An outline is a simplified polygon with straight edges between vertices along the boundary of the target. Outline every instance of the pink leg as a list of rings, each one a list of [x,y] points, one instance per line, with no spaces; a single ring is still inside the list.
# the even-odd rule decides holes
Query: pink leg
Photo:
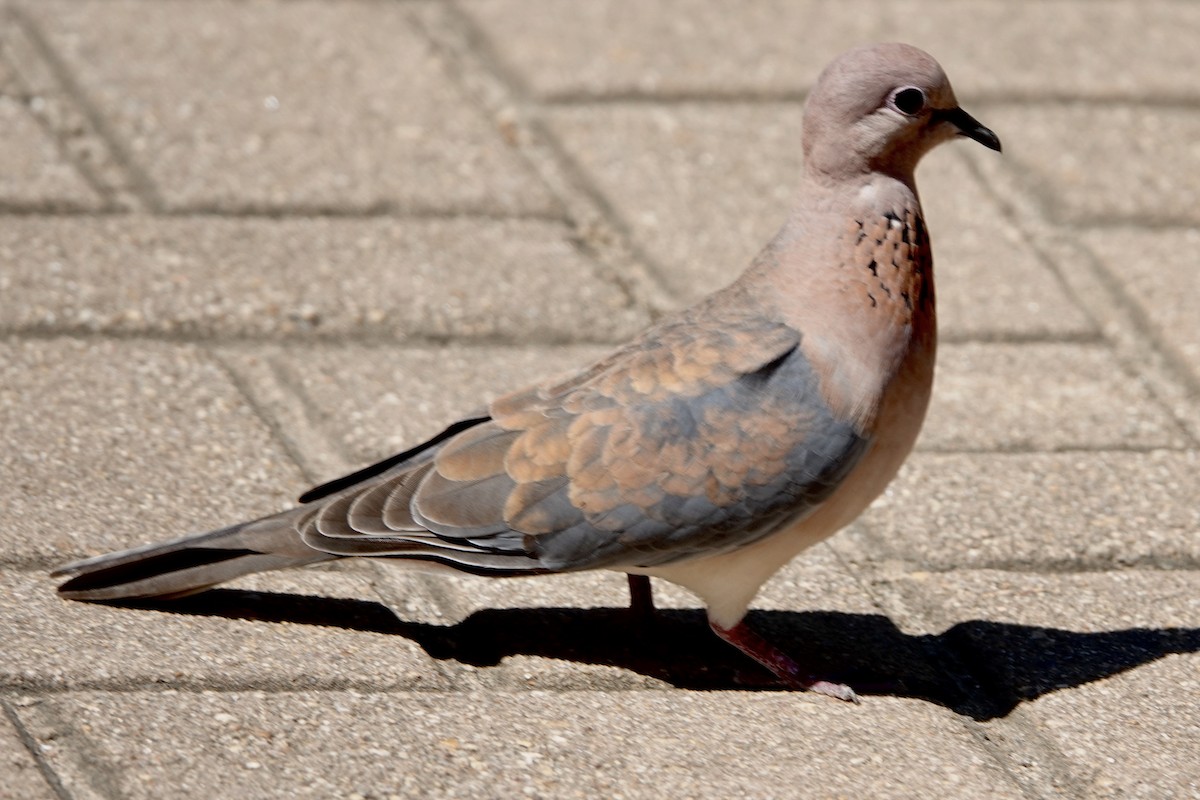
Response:
[[[744,622],[740,622],[727,630],[710,621],[711,627],[718,636],[761,664],[789,685],[802,690],[815,692],[850,702],[860,703],[858,695],[848,686],[818,679],[802,673],[800,666],[791,658],[774,645],[749,628]]]

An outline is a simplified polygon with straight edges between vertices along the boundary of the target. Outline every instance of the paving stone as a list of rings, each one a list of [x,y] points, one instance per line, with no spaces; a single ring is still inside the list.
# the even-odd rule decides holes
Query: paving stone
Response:
[[[1034,714],[1041,725],[1070,759],[1087,766],[1091,798],[1151,798],[1200,796],[1200,774],[1195,767],[1194,756],[1200,746],[1200,718],[1194,703],[1180,702],[1180,698],[1198,696],[1200,684],[1196,677],[1200,664],[1194,654],[1169,656],[1127,673],[1068,692],[1054,694],[1040,701]],[[1196,634],[1193,626],[1191,639],[1195,650]]]
[[[177,3],[125,2],[40,2],[27,6],[48,40],[171,208],[363,210],[385,208],[549,214],[556,208],[548,192],[505,141],[495,123],[471,106],[439,57],[412,27],[403,6],[368,2]]]
[[[1103,346],[1050,343],[964,343],[940,348],[933,398],[919,447],[928,450],[1048,450],[1117,448],[1187,447],[1192,444],[1145,387],[1123,369],[1110,350]]]
[[[871,40],[902,40],[928,49],[944,64],[961,92],[1053,97],[1069,94],[1103,99],[1152,95],[1195,98],[1194,67],[1199,63],[1189,33],[1200,26],[1200,9],[1178,2],[1107,3],[1067,0],[1024,4],[1017,13],[1005,0],[945,3],[938,0],[899,0],[882,6],[873,2],[755,2],[730,15],[725,4],[700,0],[675,0],[650,4],[624,0],[566,4],[547,0],[469,0],[466,6],[502,57],[540,96],[568,100],[579,96],[790,93],[806,91],[827,61],[849,47]]]
[[[1200,452],[1192,451],[1035,453],[1031,454],[918,454],[910,458],[897,479],[865,516],[870,548],[881,555],[936,569],[975,567],[1099,568],[1126,565],[1169,565],[1200,560],[1200,509],[1194,501],[1200,494]],[[854,541],[860,534],[852,531],[842,535]]]
[[[142,609],[61,600],[54,592],[56,582],[42,573],[0,571],[0,618],[3,622],[0,653],[0,682],[8,687],[43,690],[90,686],[121,690],[164,686],[293,689],[327,687],[414,688],[447,686],[437,665],[404,633],[405,629],[371,589],[372,572],[359,561],[344,569],[316,568],[283,571],[244,578],[219,589]]]
[[[1099,4],[1085,0],[1055,0],[1026,4],[1017,9],[1007,0],[996,0],[943,3],[938,0],[903,0],[886,6],[890,15],[888,37],[927,49],[942,62],[953,81],[961,101],[979,93],[1035,99],[1053,99],[1069,96],[1105,101],[1121,98],[1141,101],[1151,97],[1196,98],[1198,88],[1185,75],[1200,64],[1195,49],[1188,45],[1189,34],[1200,22],[1200,7],[1166,0],[1136,3],[1115,2]],[[858,0],[859,14],[878,8],[867,0]]]
[[[1195,324],[1200,317],[1200,300],[1197,296],[1193,254],[1200,248],[1200,229],[1168,230],[1140,230],[1128,228],[1114,228],[1109,230],[1088,232],[1083,238],[1094,254],[1102,261],[1108,272],[1139,308],[1142,319],[1162,345],[1176,353],[1189,368],[1194,379],[1200,382],[1200,325]]]
[[[1086,782],[1086,797],[1192,797],[1200,793],[1200,774],[1194,768],[1194,754],[1200,746],[1200,708],[1184,700],[1200,693],[1200,572],[1129,571],[1094,574],[1021,575],[990,571],[918,576],[907,581],[909,596],[919,596],[938,625],[955,626],[941,636],[953,640],[995,695],[1020,706],[1022,715],[1055,742]]]
[[[930,155],[921,165],[918,177],[923,205],[930,228],[937,270],[939,323],[942,336],[948,339],[979,338],[1086,338],[1098,335],[1096,326],[1085,310],[1079,306],[1055,271],[1069,267],[1046,263],[1006,219],[980,181],[966,166],[963,149],[970,150],[966,142],[946,146]]]
[[[52,800],[56,795],[41,775],[33,759],[8,719],[0,717],[0,787],[6,800]]]
[[[801,171],[800,106],[791,104],[682,105],[666,107],[623,105],[555,110],[550,117],[553,131],[629,227],[637,243],[662,268],[664,281],[685,303],[732,281],[783,223]],[[939,314],[945,332],[951,336],[1076,335],[1092,332],[1095,328],[1071,301],[1053,272],[1028,248],[953,149],[967,147],[957,143],[933,154],[922,167],[919,178],[939,267]]]
[[[687,302],[732,281],[780,226],[787,215],[800,172],[800,111],[797,105],[724,105],[716,107],[687,104],[680,106],[654,107],[623,105],[555,110],[548,116],[551,126],[566,148],[631,229],[639,245],[664,269],[666,282]]]
[[[789,3],[783,0],[747,4],[731,15],[725,5],[704,0],[673,0],[652,4],[604,0],[597,2],[564,4],[539,0],[526,4],[512,0],[469,0],[463,5],[488,35],[489,41],[538,95],[554,98],[621,94],[740,93],[806,89],[828,60],[858,42],[884,38],[887,21],[885,14],[830,13],[837,4],[826,2]],[[797,46],[797,33],[804,30],[805,46]]]
[[[1168,224],[1186,225],[1200,222],[1200,190],[1192,178],[1200,169],[1200,150],[1192,144],[1200,137],[1200,114],[1192,109],[1151,105],[999,105],[978,109],[993,130],[1013,132],[1005,137],[1005,164],[979,162],[985,172],[1012,167],[1023,171],[1029,191],[1040,197],[1050,214],[1062,221],[1092,227],[1107,227],[1119,221],[1150,222],[1155,228]]]
[[[7,443],[0,455],[0,558],[9,563],[50,564],[195,531],[279,509],[303,487],[303,479],[226,376],[198,347],[123,341],[30,340],[0,340],[0,441]]]
[[[109,767],[104,777],[123,797],[268,796],[329,796],[470,798],[535,796],[632,798],[651,796],[729,798],[791,795],[799,785],[812,795],[838,797],[867,784],[878,798],[931,796],[1020,797],[1020,792],[980,749],[972,735],[940,709],[914,703],[881,699],[859,708],[791,694],[691,693],[642,691],[611,693],[320,693],[72,694],[43,699],[22,711],[71,791],[85,793],[98,779],[85,770],[79,752],[84,748]]]
[[[38,124],[25,105],[14,97],[0,94],[0,209],[91,210],[101,206],[100,199],[69,162],[64,159],[54,141]]]
[[[16,74],[13,69],[12,63],[14,59],[12,54],[7,51],[11,49],[11,46],[6,44],[4,48],[0,50],[0,94],[11,95],[15,95],[19,93],[20,89],[16,82]]]
[[[120,216],[84,219],[26,217],[10,220],[0,232],[0,314],[8,327],[229,337],[305,335],[309,336],[545,338],[623,338],[647,321],[618,288],[597,278],[592,265],[568,240],[563,225],[538,221],[346,219],[233,219],[206,217],[171,219]]]
[[[510,390],[583,367],[610,349],[596,346],[531,347],[450,346],[425,348],[403,348],[363,345],[265,349],[255,356],[273,360],[286,371],[287,381],[306,398],[317,424],[325,426],[347,455],[347,466],[361,465],[412,446],[441,431],[447,425],[485,406],[490,400]]]
[[[69,200],[77,206],[60,206],[52,210],[61,211],[102,206],[105,211],[144,209],[146,204],[135,194],[134,187],[140,180],[140,175],[131,174],[119,144],[108,136],[89,103],[81,95],[68,72],[64,70],[55,55],[46,49],[44,41],[13,4],[8,3],[11,10],[0,33],[0,93],[8,92],[27,108],[48,140],[52,140],[57,154],[76,168],[87,183],[87,195],[76,192]],[[11,84],[4,86],[4,59],[12,70]],[[82,203],[94,191],[102,197],[98,202]]]

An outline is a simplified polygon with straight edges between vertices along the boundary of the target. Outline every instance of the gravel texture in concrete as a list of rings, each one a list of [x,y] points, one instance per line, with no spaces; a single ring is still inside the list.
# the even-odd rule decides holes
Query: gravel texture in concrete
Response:
[[[590,260],[577,249],[564,225],[542,221],[438,219],[411,220],[330,218],[244,219],[205,216],[166,220],[123,216],[90,218],[17,218],[0,228],[0,313],[5,325],[65,332],[92,332],[206,338],[297,337],[441,340],[451,337],[488,340],[569,339],[620,340],[639,329],[647,320],[616,285],[597,278]]]

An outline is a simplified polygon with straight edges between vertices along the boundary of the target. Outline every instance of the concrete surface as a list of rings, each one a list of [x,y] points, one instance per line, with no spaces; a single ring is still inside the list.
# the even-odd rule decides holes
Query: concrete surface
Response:
[[[182,219],[112,216],[85,218],[21,218],[0,232],[0,248],[14,263],[1,280],[0,317],[12,328],[220,338],[261,338],[299,335],[398,339],[568,340],[581,335],[604,341],[636,333],[648,319],[618,287],[590,275],[595,269],[573,246],[563,223],[534,220],[393,219],[381,217],[354,219],[319,217],[275,219],[192,216]],[[568,283],[560,278],[564,270],[578,279]]]
[[[99,205],[97,196],[71,165],[60,159],[54,139],[45,132],[16,98],[0,93],[0,154],[0,194],[6,207],[16,209],[29,207],[50,209],[95,210]]]
[[[798,2],[471,0],[175,0],[0,0],[0,503],[0,797],[841,797],[1200,798],[1200,710],[1200,302],[1196,288],[1200,6],[1173,0]],[[797,177],[802,99],[823,63],[843,48],[872,37],[910,40],[940,57],[965,105],[1004,138],[1004,157],[961,143],[933,153],[919,174],[937,254],[943,345],[932,415],[917,452],[887,495],[845,532],[786,568],[760,595],[749,619],[816,670],[859,686],[861,707],[778,690],[763,671],[714,639],[689,594],[659,585],[655,620],[631,619],[623,576],[605,573],[508,581],[442,577],[359,563],[255,577],[182,601],[121,608],[60,602],[45,572],[59,562],[283,508],[304,486],[400,448],[502,391],[591,360],[653,318],[731,280],[782,220]]]
[[[285,785],[289,796],[341,797],[675,797],[718,798],[757,796],[747,786],[801,787],[814,772],[826,775],[824,790],[830,796],[849,796],[861,782],[874,785],[880,798],[910,797],[914,784],[964,797],[1020,798],[1019,791],[1005,781],[1002,769],[979,751],[974,737],[954,724],[948,712],[932,707],[909,709],[900,701],[882,699],[866,712],[782,694],[704,696],[645,690],[632,705],[622,693],[479,692],[374,694],[313,692],[79,693],[47,697],[21,710],[34,736],[54,741],[45,758],[85,797],[273,796]],[[720,740],[721,761],[714,763],[711,751],[713,716],[728,720]],[[76,745],[85,735],[91,748],[89,763]],[[913,735],[921,736],[922,747],[912,748]]]

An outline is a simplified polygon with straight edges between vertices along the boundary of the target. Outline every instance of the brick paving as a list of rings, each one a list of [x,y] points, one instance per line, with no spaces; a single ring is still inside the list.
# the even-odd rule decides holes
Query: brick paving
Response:
[[[845,797],[1198,798],[1200,786],[1200,302],[1193,258],[1198,249],[1200,6],[1176,0],[932,0],[720,3],[713,0],[348,0],[0,0],[0,441],[0,798],[249,797]],[[653,628],[631,624],[621,575],[597,574],[504,582],[422,576],[363,562],[253,577],[174,605],[119,609],[59,601],[46,570],[63,561],[281,509],[308,484],[401,447],[508,387],[583,363],[655,318],[732,279],[783,219],[798,171],[801,103],[820,66],[848,45],[879,38],[912,41],[943,61],[965,106],[1004,138],[1004,157],[962,145],[937,150],[919,176],[936,248],[944,341],[931,417],[916,452],[892,489],[852,528],[793,563],[762,591],[751,622],[865,689],[858,708],[780,690],[708,633],[694,599],[666,585]]]

